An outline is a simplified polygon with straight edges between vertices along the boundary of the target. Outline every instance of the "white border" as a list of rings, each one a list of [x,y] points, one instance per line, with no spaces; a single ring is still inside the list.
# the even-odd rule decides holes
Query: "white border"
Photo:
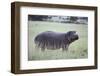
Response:
[[[20,34],[21,32],[20,37],[20,44],[21,44],[20,48],[21,46],[20,51],[20,68],[21,70],[30,69],[36,69],[49,68],[64,67],[68,67],[83,66],[94,65],[94,11],[78,10],[74,9],[76,10],[64,9],[47,8],[35,7],[21,7],[20,10],[20,18],[21,16],[20,25],[20,32],[21,30]],[[76,59],[60,60],[56,60],[40,61],[28,61],[28,46],[27,48],[28,42],[28,33],[27,35],[28,31],[28,14],[41,15],[53,15],[68,16],[81,16],[88,17],[88,59]]]

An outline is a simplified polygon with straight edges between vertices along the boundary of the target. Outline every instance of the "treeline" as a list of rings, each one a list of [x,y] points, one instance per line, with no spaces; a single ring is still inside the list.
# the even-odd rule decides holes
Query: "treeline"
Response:
[[[43,15],[28,15],[28,20],[31,21],[43,21],[56,22],[66,23],[70,23],[83,24],[87,24],[88,22],[88,17],[84,17],[72,16],[57,16]]]

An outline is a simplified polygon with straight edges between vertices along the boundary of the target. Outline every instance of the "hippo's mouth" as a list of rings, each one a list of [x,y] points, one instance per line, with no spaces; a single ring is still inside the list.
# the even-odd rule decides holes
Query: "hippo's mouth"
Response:
[[[77,41],[79,38],[79,36],[77,34],[75,38]]]
[[[72,39],[74,40],[78,40],[79,38],[78,34],[76,33],[78,32],[74,32],[74,35]]]
[[[78,33],[76,32],[74,33],[76,41],[78,39],[79,39]]]

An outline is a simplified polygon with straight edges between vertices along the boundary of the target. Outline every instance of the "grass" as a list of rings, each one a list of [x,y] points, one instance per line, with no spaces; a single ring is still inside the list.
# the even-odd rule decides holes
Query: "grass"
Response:
[[[88,26],[87,25],[79,24],[62,23],[51,22],[35,21],[28,21],[28,36],[29,34],[28,39],[28,60],[48,60],[63,59],[74,59],[87,58],[88,56],[88,48],[87,50],[88,44],[87,45],[88,40],[87,42],[88,38],[87,34],[88,30]],[[67,32],[72,30],[77,31],[78,35],[79,35],[79,39],[71,44],[69,47],[68,51],[62,51],[62,49],[56,50],[45,50],[44,52],[39,49],[37,49],[35,48],[34,39],[36,35],[42,32],[47,31],[63,32]]]

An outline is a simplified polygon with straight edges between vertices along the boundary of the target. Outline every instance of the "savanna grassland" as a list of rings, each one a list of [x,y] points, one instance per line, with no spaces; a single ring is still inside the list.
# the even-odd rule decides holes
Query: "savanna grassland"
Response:
[[[88,25],[83,24],[79,24],[65,23],[50,22],[38,21],[28,21],[28,60],[48,60],[63,59],[74,59],[87,58],[88,56],[88,43],[87,45],[88,41]],[[63,33],[70,31],[77,31],[78,35],[79,35],[79,39],[74,42],[71,44],[70,45],[68,51],[62,51],[62,49],[52,50],[48,50],[42,51],[39,49],[37,49],[35,48],[34,39],[36,35],[42,32],[44,32],[45,31],[50,31],[61,32],[65,32]]]

